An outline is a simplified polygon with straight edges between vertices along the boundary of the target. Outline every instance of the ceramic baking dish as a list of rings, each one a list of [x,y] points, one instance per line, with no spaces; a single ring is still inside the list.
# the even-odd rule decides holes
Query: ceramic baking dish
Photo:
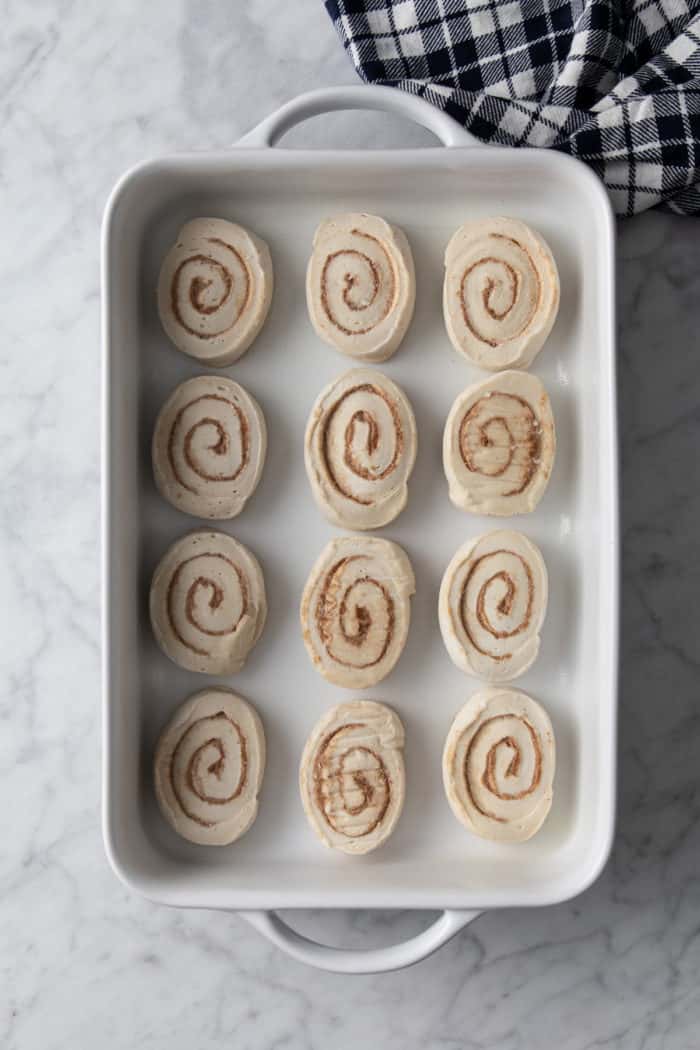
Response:
[[[552,904],[578,894],[595,879],[608,857],[614,825],[618,587],[618,504],[614,330],[614,228],[605,191],[584,165],[554,152],[481,147],[446,115],[419,99],[385,88],[356,87],[317,92],[287,104],[232,149],[155,159],[131,171],[117,184],[106,210],[103,232],[104,459],[104,832],[110,863],[127,884],[153,900],[181,907],[236,909],[291,954],[319,966],[353,973],[391,969],[423,958],[484,909]],[[542,831],[525,845],[503,845],[476,839],[457,824],[442,793],[441,750],[452,717],[478,685],[451,664],[438,633],[437,596],[442,572],[459,544],[499,522],[463,514],[450,504],[441,466],[441,434],[448,410],[457,392],[480,376],[449,345],[441,315],[443,252],[449,236],[466,218],[510,214],[535,225],[551,244],[561,275],[561,309],[553,333],[532,367],[550,390],[558,433],[558,451],[550,488],[534,514],[511,521],[541,546],[550,574],[550,603],[539,660],[517,684],[546,705],[556,731],[558,759],[553,810]],[[419,452],[406,511],[381,533],[405,546],[418,578],[408,646],[394,673],[367,695],[395,706],[407,729],[407,802],[397,830],[387,846],[363,859],[324,850],[307,825],[298,795],[297,768],[304,740],[323,710],[351,695],[321,680],[306,657],[298,622],[299,597],[310,566],[335,530],[322,518],[311,497],[303,466],[303,432],[309,409],[322,386],[353,364],[317,339],[305,314],[304,275],[314,229],[321,217],[343,210],[373,211],[402,226],[411,242],[417,269],[417,311],[405,342],[383,369],[407,391],[417,415]],[[241,516],[220,526],[250,546],[265,567],[270,610],[266,631],[246,666],[229,684],[256,705],[266,726],[269,757],[257,823],[236,845],[221,849],[196,847],[178,839],[162,821],[154,804],[150,765],[158,731],[177,705],[211,680],[174,667],[155,646],[148,623],[147,596],[151,572],[169,543],[198,524],[160,499],[152,483],[149,455],[152,428],[159,406],[178,382],[206,370],[171,347],[158,322],[154,292],[159,264],[183,221],[204,214],[234,219],[258,232],[272,248],[276,287],[269,321],[248,353],[227,370],[261,402],[269,427],[269,454],[261,485]],[[281,135],[296,122],[323,111],[366,108],[392,111],[426,126],[442,141],[441,147],[390,151],[310,151],[273,148]],[[303,907],[441,909],[435,924],[409,943],[365,952],[319,946],[295,933],[275,912]]]

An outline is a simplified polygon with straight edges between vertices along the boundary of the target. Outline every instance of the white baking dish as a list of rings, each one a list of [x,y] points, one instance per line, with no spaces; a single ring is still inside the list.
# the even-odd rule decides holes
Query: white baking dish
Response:
[[[108,204],[103,229],[104,347],[104,833],[110,861],[124,882],[154,900],[177,906],[238,910],[287,951],[314,964],[351,973],[391,969],[423,958],[483,909],[550,904],[577,895],[595,879],[608,857],[614,825],[618,576],[617,456],[614,339],[614,235],[610,207],[600,184],[584,166],[558,153],[480,147],[449,118],[419,99],[383,88],[357,87],[318,92],[289,103],[231,150],[170,157],[143,164],[120,180]],[[550,487],[535,514],[512,521],[541,546],[549,568],[551,594],[540,659],[517,684],[543,702],[553,721],[559,748],[554,807],[542,831],[528,843],[508,846],[476,839],[456,824],[443,795],[440,765],[442,745],[453,715],[479,684],[452,666],[438,633],[437,598],[441,573],[459,544],[494,523],[461,513],[449,503],[440,457],[442,426],[456,393],[480,376],[451,349],[441,319],[442,257],[450,233],[468,217],[490,214],[517,215],[541,230],[554,251],[562,278],[561,310],[553,334],[532,368],[549,387],[558,431],[558,453]],[[303,274],[318,219],[343,209],[377,212],[405,229],[415,254],[418,292],[415,320],[401,349],[382,368],[405,388],[416,410],[420,447],[407,510],[381,534],[402,543],[414,563],[418,585],[408,646],[395,672],[369,694],[396,707],[407,729],[407,803],[392,841],[371,857],[353,859],[324,850],[306,824],[297,789],[297,765],[304,741],[323,709],[349,695],[320,679],[309,663],[299,634],[298,603],[306,573],[334,530],[315,508],[304,472],[302,446],[306,416],[321,386],[353,364],[317,340],[306,316]],[[197,523],[164,503],[153,486],[148,452],[156,410],[177,383],[204,370],[171,347],[158,322],[154,298],[158,265],[182,222],[199,214],[232,218],[257,231],[271,245],[276,285],[271,316],[253,348],[229,370],[263,405],[269,428],[269,455],[261,486],[240,517],[222,526],[252,548],[265,568],[271,610],[265,633],[243,672],[228,683],[257,706],[267,729],[269,759],[257,822],[241,841],[224,850],[191,846],[170,833],[153,804],[150,764],[157,733],[174,708],[208,679],[176,669],[155,647],[147,619],[147,592],[151,571],[168,544]],[[302,151],[270,148],[293,123],[328,109],[388,109],[430,128],[445,145],[439,148],[372,152]],[[442,909],[439,921],[410,943],[368,952],[346,951],[313,944],[292,931],[274,911],[301,907]]]

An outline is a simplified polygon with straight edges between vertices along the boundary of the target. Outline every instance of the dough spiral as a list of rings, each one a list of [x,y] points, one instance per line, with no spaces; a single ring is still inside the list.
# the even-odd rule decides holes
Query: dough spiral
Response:
[[[341,704],[326,713],[315,727],[304,749],[300,770],[300,790],[305,811],[311,826],[324,844],[349,854],[365,854],[381,845],[392,833],[402,810],[405,791],[405,777],[402,751],[404,740],[403,728],[396,714],[384,705],[373,701],[363,700]]]
[[[560,294],[557,267],[549,247],[541,236],[520,220],[499,217],[467,222],[456,231],[446,248],[443,308],[447,332],[455,349],[481,368],[496,371],[506,368],[527,368],[543,345],[553,326],[558,311]]]
[[[248,654],[259,638],[268,614],[262,570],[252,553],[226,533],[198,529],[175,542],[166,553],[155,571],[150,591],[150,615],[155,638],[163,650],[175,663],[188,670],[217,675],[230,675],[240,670]]]
[[[533,511],[544,493],[553,467],[556,441],[551,405],[546,390],[538,378],[525,372],[506,371],[465,389],[456,399],[448,416],[443,437],[443,462],[452,502],[461,509],[488,515],[505,516]]]
[[[328,520],[341,527],[362,530],[380,527],[392,521],[406,505],[408,493],[407,483],[415,462],[417,439],[415,420],[410,403],[401,389],[382,373],[368,369],[354,369],[334,381],[321,392],[311,412],[305,435],[305,465],[315,499]]]
[[[264,730],[258,714],[250,704],[226,688],[212,688],[193,695],[178,709],[161,734],[155,753],[154,774],[156,796],[163,815],[176,832],[189,841],[204,845],[227,845],[239,838],[251,826],[257,814],[259,793],[264,773],[266,754]]]
[[[524,692],[487,687],[471,697],[455,718],[448,734],[443,755],[443,779],[448,801],[456,817],[471,831],[481,837],[499,841],[521,842],[530,838],[539,830],[551,808],[553,779],[555,771],[555,742],[550,720],[543,708]]]
[[[508,530],[498,530],[468,541],[455,554],[444,574],[439,594],[439,623],[445,645],[452,660],[463,671],[493,682],[509,681],[524,673],[537,657],[540,641],[539,633],[546,614],[548,591],[546,567],[539,549],[521,533]]]
[[[319,337],[342,352],[365,361],[382,362],[393,354],[402,340],[412,318],[415,299],[415,276],[411,250],[403,232],[379,217],[362,213],[349,213],[330,218],[320,224],[314,237],[313,248],[307,271],[307,304],[311,321]]]
[[[154,478],[161,495],[173,505],[194,516],[212,519],[230,519],[239,514],[257,486],[264,466],[267,443],[265,420],[261,410],[254,398],[238,384],[228,378],[203,376],[189,380],[178,386],[162,408],[155,426],[152,447]]]
[[[243,354],[258,334],[266,318],[271,301],[273,286],[273,269],[269,251],[265,242],[243,227],[222,219],[199,218],[186,223],[180,230],[175,244],[167,254],[161,268],[158,286],[158,307],[164,330],[178,349],[202,362],[216,367],[230,364]]]
[[[360,689],[376,684],[390,673],[403,651],[410,623],[410,597],[415,591],[414,575],[408,557],[399,546],[387,540],[371,537],[341,537],[328,543],[312,569],[302,596],[301,617],[304,644],[315,667],[323,677],[339,686]]]

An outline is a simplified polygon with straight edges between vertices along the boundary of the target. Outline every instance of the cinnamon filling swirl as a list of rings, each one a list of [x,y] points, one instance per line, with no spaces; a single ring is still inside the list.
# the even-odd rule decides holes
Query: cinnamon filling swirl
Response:
[[[518,495],[526,490],[539,466],[541,447],[540,429],[536,414],[525,399],[517,395],[495,391],[476,401],[465,414],[459,428],[459,448],[463,463],[470,472],[493,478],[502,477],[508,472],[513,475],[513,485],[502,493],[503,497]]]
[[[240,670],[263,630],[267,612],[267,604],[262,570],[253,553],[228,534],[214,530],[197,530],[182,537],[169,548],[155,570],[151,584],[149,607],[151,623],[156,640],[166,654],[181,667],[204,674],[217,675],[235,674]]]
[[[448,734],[443,755],[443,780],[448,801],[456,817],[472,832],[484,838],[505,842],[522,842],[532,837],[541,827],[551,808],[556,759],[553,729],[546,711],[531,697],[521,691],[486,688],[473,695],[456,716]]]
[[[380,240],[374,236],[355,228],[350,231],[352,236],[366,239],[376,247],[380,255],[381,265],[364,252],[354,248],[345,248],[328,253],[321,274],[321,304],[327,319],[335,329],[347,336],[364,335],[370,332],[385,319],[393,308],[396,290],[396,278],[391,260]],[[348,314],[366,314],[376,304],[377,309],[369,324],[358,318],[356,324],[349,326],[349,315],[345,314],[346,324],[341,320],[332,304],[333,287],[336,280],[340,287],[340,298]]]
[[[362,669],[374,667],[383,660],[393,640],[395,620],[394,601],[388,588],[383,582],[363,573],[346,585],[344,579],[345,569],[353,563],[370,562],[359,554],[338,561],[327,574],[316,603],[316,622],[318,633],[330,658],[341,666]],[[351,660],[347,658],[347,645],[357,650],[357,658]],[[338,632],[344,644],[341,652],[335,642]]]
[[[176,388],[164,404],[157,418],[152,441],[152,459],[154,479],[161,495],[177,508],[198,517],[231,519],[241,512],[258,485],[264,465],[267,446],[267,430],[262,410],[252,395],[233,380],[203,375],[187,380]]]
[[[194,721],[183,734],[173,752],[169,769],[170,782],[173,793],[184,814],[202,827],[214,827],[217,822],[205,819],[188,807],[185,794],[180,787],[181,775],[175,772],[184,764],[184,783],[188,791],[199,800],[209,805],[220,806],[229,804],[240,796],[246,784],[248,773],[248,760],[246,740],[239,725],[222,710],[211,716]],[[231,789],[225,790],[223,794],[212,794],[215,785],[223,782],[227,764],[231,765],[234,759],[229,749],[230,745],[224,732],[219,731],[217,723],[224,722],[235,735],[237,751],[236,759],[239,769],[237,780]],[[205,725],[209,728],[210,724],[213,735],[196,747],[187,758],[191,743]]]
[[[223,482],[233,482],[239,477],[248,464],[250,456],[250,428],[247,418],[239,406],[229,399],[217,394],[206,394],[192,400],[181,407],[173,422],[168,440],[168,458],[172,472],[178,483],[192,493],[197,491],[179,471],[175,449],[182,443],[183,455],[188,467],[204,481]],[[231,472],[210,472],[200,462],[193,449],[194,442],[201,429],[207,427],[212,428],[216,436],[215,441],[207,446],[207,451],[216,456],[226,457],[230,452],[232,437],[228,429],[221,421],[210,416],[203,416],[189,426],[183,437],[180,433],[183,416],[196,405],[209,401],[214,401],[229,407],[237,420],[239,431],[237,443],[240,449],[238,466]]]
[[[403,232],[380,217],[362,213],[344,213],[324,220],[316,230],[307,272],[306,295],[310,320],[318,336],[325,342],[346,354],[367,361],[383,361],[393,354],[404,337],[412,316],[415,300],[415,274],[410,248]]]
[[[482,654],[498,661],[510,660],[513,654],[507,652],[493,652],[484,648],[471,630],[470,613],[474,608],[478,625],[494,639],[510,639],[527,632],[531,623],[534,598],[534,582],[531,568],[525,559],[514,552],[500,548],[475,560],[465,580],[459,605],[462,626],[473,647]],[[525,608],[518,622],[509,628],[499,627],[492,622],[487,608],[490,592],[501,585],[503,592],[495,607],[495,611],[506,620],[512,615],[518,584],[513,573],[504,568],[496,571],[481,584],[475,599],[472,594],[471,587],[476,576],[490,559],[500,562],[503,557],[517,561],[527,586],[527,596]]]
[[[220,218],[203,217],[192,219],[183,225],[161,265],[158,282],[158,310],[165,332],[179,350],[214,367],[230,364],[245,352],[260,331],[270,307],[274,281],[272,262],[267,245],[252,232],[235,223]]]
[[[417,442],[416,424],[411,405],[403,391],[384,374],[365,368],[353,370],[336,379],[321,392],[311,412],[305,434],[305,467],[317,502],[328,519],[341,527],[364,530],[379,527],[394,519],[405,506],[408,495],[408,481],[415,461]]]
[[[439,623],[445,645],[454,663],[467,673],[492,681],[506,681],[517,677],[531,666],[539,653],[540,632],[546,613],[548,594],[547,570],[540,551],[526,536],[514,530],[496,530],[466,542],[454,555],[443,576],[439,599]]]
[[[326,737],[317,756],[314,769],[314,778],[317,805],[328,823],[336,832],[350,838],[361,838],[373,832],[383,821],[391,800],[391,781],[380,754],[369,747],[350,743],[346,745],[343,738],[354,730],[363,730],[362,724],[351,723],[336,730]]]
[[[181,562],[173,574],[168,585],[166,602],[169,624],[174,634],[182,645],[194,653],[204,656],[208,655],[208,650],[197,647],[183,636],[178,625],[180,613],[174,604],[174,594],[180,578],[187,566],[202,559],[211,558],[223,562],[232,572],[229,576],[236,581],[238,611],[231,623],[217,629],[203,622],[199,612],[204,594],[208,594],[208,600],[204,598],[210,614],[215,615],[225,600],[226,592],[223,586],[213,578],[199,574],[190,585],[185,596],[183,612],[186,622],[198,632],[209,637],[220,637],[234,633],[248,611],[248,588],[245,576],[237,565],[229,558],[219,552],[203,552]]]
[[[205,846],[228,846],[245,833],[255,819],[258,807],[258,797],[264,773],[266,753],[264,728],[255,708],[241,697],[222,687],[213,687],[194,694],[175,710],[160,735],[154,757],[154,784],[157,800],[164,818],[179,835],[191,842]]]
[[[354,412],[345,426],[343,434],[343,463],[352,474],[366,481],[377,482],[385,480],[394,472],[403,453],[404,437],[400,416],[392,399],[378,386],[367,382],[347,389],[329,409],[324,419],[321,440],[323,460],[328,477],[338,492],[355,503],[367,506],[373,504],[370,498],[362,498],[341,482],[334,464],[333,448],[335,444],[333,437],[337,414],[347,399],[357,394],[367,394],[380,398],[390,413],[393,427],[393,452],[386,466],[376,466],[370,461],[379,448],[382,427],[370,409],[359,409]]]
[[[517,339],[529,326],[540,307],[542,293],[540,277],[525,246],[514,238],[493,232],[492,240],[506,242],[520,253],[520,267],[516,266],[494,255],[488,255],[474,262],[466,268],[460,283],[459,300],[463,321],[475,338],[491,347],[498,347],[508,340]],[[513,328],[501,337],[490,336],[480,329],[479,322],[470,304],[469,288],[473,284],[482,286],[477,297],[486,316],[495,322],[504,322],[522,299],[526,298],[526,305]]]
[[[245,260],[235,247],[219,238],[206,238],[207,242],[221,247],[232,256],[235,261],[232,268],[211,256],[198,252],[183,260],[176,268],[171,281],[170,295],[172,312],[179,325],[189,334],[201,340],[208,340],[216,338],[233,328],[246,308],[250,297],[251,275]],[[224,326],[216,330],[209,327],[204,331],[193,327],[185,318],[180,306],[183,296],[183,286],[186,290],[186,297],[194,314],[209,317],[217,313],[235,294],[238,301],[235,309]]]
[[[445,252],[445,280],[443,290],[443,310],[448,334],[455,349],[478,366],[495,372],[510,367],[527,368],[545,342],[554,323],[559,305],[559,282],[556,264],[548,245],[538,233],[521,221],[502,217],[467,221],[452,236]]]
[[[404,741],[403,727],[396,714],[384,705],[368,700],[353,700],[337,706],[324,714],[307,740],[300,764],[300,788],[303,805],[311,826],[325,845],[349,854],[365,854],[381,845],[392,833],[401,812],[405,791],[405,775],[402,752]]]
[[[300,613],[304,642],[314,666],[328,680],[348,688],[364,688],[380,681],[393,669],[404,647],[410,623],[410,598],[415,588],[414,576],[408,557],[398,545],[379,538],[347,536],[330,541],[321,553],[310,573],[302,595]]]
[[[516,715],[499,715],[485,721],[473,736],[465,755],[463,773],[467,792],[474,808],[485,817],[506,824],[507,818],[489,810],[479,799],[479,792],[474,788],[477,781],[492,796],[502,802],[522,800],[536,792],[540,784],[542,771],[542,751],[539,737],[525,717],[517,719],[527,732],[533,759],[530,782],[518,790],[507,791],[508,779],[517,779],[521,771],[523,752],[517,738],[506,731],[489,747],[481,775],[475,767],[474,754],[480,744],[482,736],[490,732],[497,723],[507,724],[516,719]],[[509,758],[505,770],[501,773],[498,768],[503,753]]]

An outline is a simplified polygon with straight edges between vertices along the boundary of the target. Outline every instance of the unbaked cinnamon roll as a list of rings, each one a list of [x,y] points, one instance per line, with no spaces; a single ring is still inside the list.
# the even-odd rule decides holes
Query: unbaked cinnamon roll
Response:
[[[337,215],[321,223],[314,236],[313,249],[307,272],[307,301],[310,318],[319,337],[342,352],[365,361],[382,362],[393,354],[405,335],[413,314],[415,298],[414,263],[408,242],[402,231],[376,216],[360,213]]]
[[[439,620],[442,636],[451,659],[463,671],[493,682],[509,681],[524,673],[533,663],[539,651],[540,633],[547,609],[548,587],[546,567],[539,549],[521,533],[509,530],[497,530],[468,541],[458,550],[448,566],[442,581],[439,598]]]
[[[402,750],[404,742],[403,727],[397,715],[387,707],[374,701],[362,700],[341,704],[326,713],[315,727],[304,749],[300,770],[300,791],[306,815],[314,831],[325,845],[349,854],[365,854],[383,844],[394,830],[403,806],[405,791],[405,776]]]
[[[448,801],[457,819],[475,834],[483,838],[507,842],[522,842],[532,837],[541,827],[551,808],[555,767],[555,741],[550,719],[541,706],[523,692],[494,687],[481,690],[469,700],[457,715],[448,734],[443,756],[443,779]]]
[[[266,754],[264,730],[258,714],[250,704],[225,688],[212,688],[193,695],[176,712],[161,734],[155,754],[154,773],[156,796],[163,816],[178,834],[190,842],[205,845],[228,845],[242,836],[254,822],[258,808],[258,797],[264,773]]]
[[[523,222],[507,218],[490,218],[467,222],[456,231],[446,248],[443,305],[446,328],[454,348],[479,367],[493,371],[513,367],[527,368],[543,345],[553,326],[559,307],[559,276],[552,253],[543,238]]]
[[[354,536],[335,539],[328,543],[310,573],[301,601],[301,619],[304,643],[315,668],[330,682],[348,688],[361,689],[376,684],[390,673],[404,648],[410,623],[410,598],[415,589],[414,575],[408,557],[398,545],[386,540],[372,537]]]
[[[451,501],[461,509],[487,515],[505,516],[530,512],[536,507],[546,488],[553,466],[556,442],[554,422],[549,398],[541,381],[533,375],[518,371],[507,371],[467,388],[457,397],[448,416],[443,437],[443,460]]]
[[[162,496],[174,506],[194,516],[212,519],[230,519],[239,514],[259,482],[265,459],[267,442],[265,420],[259,405],[243,387],[228,378],[204,376],[186,381],[176,388],[161,410],[156,423],[152,446],[152,457],[155,482]]]
[[[164,330],[178,349],[204,363],[216,367],[228,365],[242,355],[260,331],[268,313],[273,289],[273,271],[269,250],[264,241],[239,225],[217,218],[199,218],[186,223],[180,230],[175,244],[165,257],[160,273],[158,288],[158,307]]]
[[[407,483],[415,462],[417,439],[415,419],[410,403],[401,389],[382,373],[368,369],[354,369],[334,381],[321,392],[311,412],[305,435],[305,465],[315,499],[328,520],[341,527],[362,530],[380,527],[392,521],[406,505],[408,493]]]
[[[252,553],[229,535],[217,531],[199,530],[190,533],[174,543],[166,553],[154,573],[150,594],[150,616],[155,638],[167,656],[180,666],[189,670],[212,675],[231,675],[241,669],[250,651],[259,639],[266,619],[267,607],[262,570]]]

